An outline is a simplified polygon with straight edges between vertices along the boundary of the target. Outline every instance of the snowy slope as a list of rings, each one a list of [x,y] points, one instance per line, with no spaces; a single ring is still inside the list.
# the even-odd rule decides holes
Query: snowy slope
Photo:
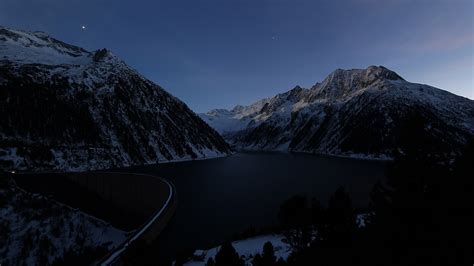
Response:
[[[252,120],[251,116],[243,116],[242,113],[236,112],[234,110],[218,109],[214,109],[205,114],[198,114],[203,120],[219,132],[224,134],[227,132],[231,132],[239,130],[245,129],[250,121]]]
[[[275,251],[275,255],[277,260],[281,258],[286,261],[291,253],[292,251],[291,246],[283,241],[284,237],[283,235],[273,234],[271,235],[263,235],[247,239],[232,242],[232,246],[234,247],[236,251],[239,255],[244,257],[245,263],[247,265],[251,265],[253,257],[258,253],[263,254],[263,247],[266,242],[271,242],[273,246]],[[194,261],[194,260],[184,263],[185,266],[204,266],[210,257],[214,258],[221,247],[219,246],[204,251],[205,257],[203,261]]]
[[[65,260],[80,256],[89,256],[84,261],[92,262],[101,258],[127,239],[127,233],[117,229],[100,220],[37,194],[28,193],[11,184],[0,184],[0,229],[0,265],[50,265],[55,262],[65,264]]]
[[[1,60],[10,60],[25,64],[45,64],[49,65],[72,64],[85,64],[91,62],[91,53],[81,48],[67,44],[53,38],[42,32],[26,32],[0,27],[0,55],[2,56]]]
[[[474,101],[453,94],[427,85],[411,83],[406,81],[396,73],[383,67],[371,66],[366,69],[336,70],[321,82],[309,89],[295,88],[286,93],[265,99],[261,108],[254,109],[250,116],[244,116],[236,112],[231,111],[233,119],[239,120],[239,117],[245,117],[244,128],[236,120],[232,123],[239,126],[226,128],[225,137],[230,143],[243,149],[258,150],[281,150],[386,159],[392,157],[395,152],[404,152],[417,139],[428,153],[439,156],[449,156],[460,151],[468,140],[474,137]],[[201,116],[221,133],[225,133],[218,125],[225,124],[228,117],[216,117],[208,113]],[[213,122],[207,121],[213,117]],[[245,106],[238,109],[244,110]]]
[[[215,109],[203,114],[198,115],[207,123],[223,135],[242,130],[248,127],[254,127],[269,118],[269,113],[278,114],[283,117],[288,117],[291,111],[292,105],[295,105],[298,95],[302,94],[306,91],[297,85],[295,88],[285,93],[276,95],[275,97],[262,99],[248,106],[243,106],[239,105],[230,110],[222,109]],[[278,108],[276,109],[270,109],[272,108]]]
[[[286,262],[293,251],[292,247],[288,242],[284,233],[277,234],[272,234],[260,235],[249,238],[230,242],[236,251],[244,260],[245,265],[252,265],[252,261],[256,254],[263,255],[263,247],[266,242],[271,242],[274,248],[275,256],[277,261],[281,258]],[[222,246],[218,246],[207,250],[196,250],[197,255],[204,255],[204,259],[200,260],[192,259],[183,264],[186,266],[205,266],[210,257],[215,260],[216,253],[217,254]],[[366,213],[358,213],[356,216],[356,223],[359,228],[367,227],[367,222],[370,218],[370,214]],[[311,239],[319,239],[320,235],[314,229]]]
[[[119,58],[106,49],[90,52],[54,39],[44,33],[19,31],[0,27],[0,113],[2,117],[0,124],[0,167],[5,170],[18,169],[51,169],[78,170],[95,169],[136,165],[174,160],[180,160],[221,156],[228,154],[230,149],[226,142],[183,103],[152,82],[143,77]]]

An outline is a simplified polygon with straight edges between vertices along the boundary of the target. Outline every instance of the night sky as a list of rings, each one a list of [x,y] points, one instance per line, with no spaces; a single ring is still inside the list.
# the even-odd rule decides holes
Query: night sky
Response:
[[[259,1],[255,0],[130,1],[102,0],[0,0],[0,25],[18,29],[44,31],[56,38],[92,50],[107,47],[141,73],[184,101],[196,112],[203,112],[213,108],[228,108],[238,104],[248,104],[256,100],[289,90],[297,84],[307,88],[319,81],[336,68],[364,68],[370,65],[383,65],[395,71],[409,81],[429,84],[469,98],[474,99],[474,0],[387,0],[320,1],[276,0]]]

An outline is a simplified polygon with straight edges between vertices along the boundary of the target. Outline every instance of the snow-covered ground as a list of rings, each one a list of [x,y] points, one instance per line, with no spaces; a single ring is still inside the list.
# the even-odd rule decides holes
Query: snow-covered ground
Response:
[[[359,228],[362,228],[367,226],[367,222],[369,219],[371,215],[370,213],[361,213],[356,215],[356,223]]]
[[[0,185],[0,265],[50,265],[64,257],[87,256],[92,261],[99,259],[109,251],[121,244],[127,237],[127,233],[117,229],[103,221],[37,194],[25,192],[11,183]]]
[[[259,236],[252,238],[232,242],[232,245],[240,256],[244,256],[246,265],[251,265],[252,258],[258,253],[262,254],[264,244],[269,241],[274,247],[275,255],[277,259],[282,258],[285,260],[288,258],[292,251],[290,245],[282,241],[284,237],[283,235],[275,234],[265,235]],[[221,247],[219,246],[204,251],[206,255],[204,261],[196,261],[192,260],[183,264],[186,266],[204,266],[209,258],[213,256],[213,259]]]
[[[289,244],[284,242],[285,235],[280,234],[269,234],[232,242],[232,245],[239,255],[244,257],[246,265],[252,265],[252,258],[258,253],[262,254],[264,244],[267,242],[271,242],[274,248],[276,259],[282,258],[286,261],[292,252],[292,248]],[[205,254],[204,259],[201,261],[191,259],[183,265],[187,266],[204,266],[210,257],[214,258],[220,249],[220,245],[207,250],[197,250],[196,252],[200,254]],[[369,219],[370,214],[366,213],[361,213],[356,215],[356,223],[359,228],[365,227],[367,219]]]

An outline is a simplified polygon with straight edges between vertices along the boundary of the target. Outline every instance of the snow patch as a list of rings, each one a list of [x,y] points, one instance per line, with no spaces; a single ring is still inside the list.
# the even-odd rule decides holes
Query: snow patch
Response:
[[[267,235],[259,236],[252,238],[232,242],[232,245],[240,256],[244,256],[247,265],[251,265],[252,258],[258,253],[262,254],[263,250],[263,245],[267,242],[271,242],[274,247],[275,253],[277,260],[280,258],[287,260],[292,251],[292,247],[288,244],[283,242],[284,236],[276,234]],[[204,266],[209,258],[211,257],[215,258],[215,256],[221,247],[219,246],[203,251],[206,255],[203,261],[190,261],[183,264],[186,266]]]

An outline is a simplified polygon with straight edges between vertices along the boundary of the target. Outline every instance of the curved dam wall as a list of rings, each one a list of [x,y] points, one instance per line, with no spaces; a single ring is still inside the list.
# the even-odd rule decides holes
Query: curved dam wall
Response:
[[[120,258],[131,244],[138,242],[149,243],[156,239],[173,215],[177,204],[177,197],[174,185],[162,178],[150,175],[118,172],[74,172],[72,173],[49,173],[15,174],[15,180],[27,191],[50,195],[55,199],[110,223],[114,226],[126,231],[130,231],[130,236],[125,242],[116,248],[100,261],[100,265],[121,265]]]
[[[114,207],[122,210],[124,215],[129,215],[142,217],[144,221],[165,203],[171,192],[167,183],[162,179],[154,176],[128,173],[116,173],[92,172],[90,173],[74,173],[62,174],[67,178],[80,186],[97,195]]]

